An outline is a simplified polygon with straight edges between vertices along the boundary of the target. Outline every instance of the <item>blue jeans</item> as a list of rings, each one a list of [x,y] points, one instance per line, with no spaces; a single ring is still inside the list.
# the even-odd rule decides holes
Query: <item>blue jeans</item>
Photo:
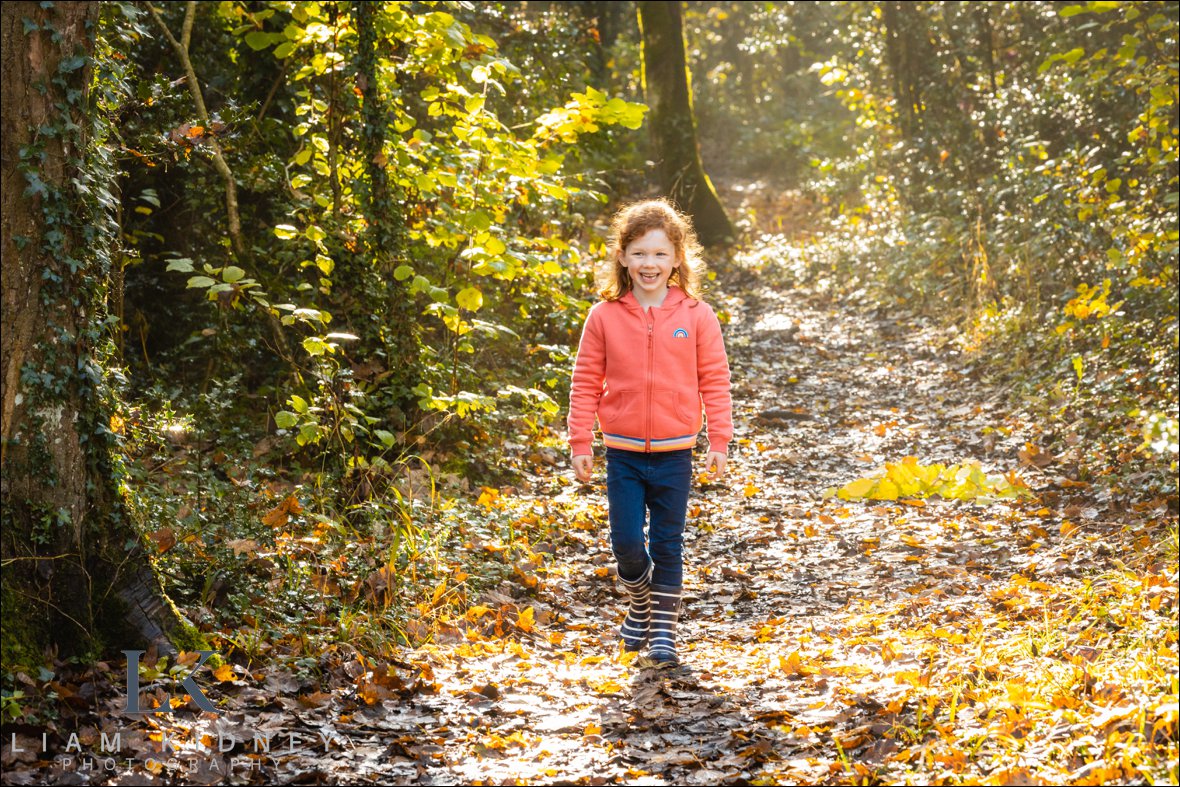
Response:
[[[653,564],[651,583],[681,588],[683,577],[682,553],[683,537],[692,472],[692,449],[646,453],[607,448],[607,490],[612,549],[617,560],[620,577],[631,580],[639,578],[646,570],[649,558]],[[645,543],[645,521],[650,511],[650,527]]]

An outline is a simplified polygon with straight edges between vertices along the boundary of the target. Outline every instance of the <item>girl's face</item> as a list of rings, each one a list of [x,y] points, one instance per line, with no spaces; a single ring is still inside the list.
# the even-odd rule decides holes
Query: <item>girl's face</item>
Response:
[[[679,265],[676,248],[662,229],[653,229],[629,243],[622,252],[619,262],[628,270],[633,286],[633,290],[639,299],[661,299],[667,288],[670,275]]]

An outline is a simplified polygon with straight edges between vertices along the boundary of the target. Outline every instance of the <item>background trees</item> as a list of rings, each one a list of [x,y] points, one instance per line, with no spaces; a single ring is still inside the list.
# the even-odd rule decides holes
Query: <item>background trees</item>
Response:
[[[652,137],[658,162],[662,191],[669,196],[692,217],[703,243],[712,244],[735,239],[736,233],[704,169],[700,155],[690,89],[690,76],[685,54],[681,3],[638,2],[639,22],[643,37],[643,82],[645,99],[652,108]]]

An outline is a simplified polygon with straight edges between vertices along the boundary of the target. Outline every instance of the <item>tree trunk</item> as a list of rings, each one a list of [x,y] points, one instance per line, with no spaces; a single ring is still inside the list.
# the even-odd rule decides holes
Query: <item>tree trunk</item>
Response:
[[[381,3],[356,3],[352,10],[358,35],[357,78],[362,100],[361,113],[361,141],[365,171],[355,185],[367,227],[363,238],[370,262],[364,283],[369,292],[384,292],[385,317],[392,330],[385,333],[386,350],[393,376],[387,385],[393,390],[403,415],[412,411],[416,401],[410,390],[416,382],[421,350],[419,344],[418,315],[406,284],[394,278],[404,237],[403,206],[396,198],[388,176],[385,148],[386,135],[391,124],[385,101],[381,93],[379,76],[382,70],[381,57],[394,58],[399,54],[380,34]]]
[[[681,2],[647,1],[637,3],[642,38],[644,95],[652,116],[652,130],[658,161],[662,190],[683,210],[691,216],[701,241],[707,245],[732,242],[738,236],[705,172],[701,160],[691,99],[690,76],[686,59]]]
[[[887,0],[881,3],[882,18],[885,28],[886,55],[894,87],[894,96],[899,116],[899,123],[903,136],[909,141],[916,137],[919,123],[920,99],[916,92],[916,84],[913,71],[908,31],[903,23],[903,3]]]
[[[97,169],[104,156],[91,133],[93,117],[87,106],[99,5],[86,2],[9,2],[2,5],[2,113],[6,123],[2,143],[2,280],[3,330],[0,334],[0,395],[3,402],[0,493],[3,504],[3,663],[39,663],[43,647],[54,646],[61,653],[81,653],[104,645],[116,650],[145,642],[170,652],[167,636],[178,629],[180,618],[163,597],[117,490],[112,459],[111,415],[105,404],[111,395],[98,355],[110,342],[104,326],[113,229],[108,198],[114,173]]]

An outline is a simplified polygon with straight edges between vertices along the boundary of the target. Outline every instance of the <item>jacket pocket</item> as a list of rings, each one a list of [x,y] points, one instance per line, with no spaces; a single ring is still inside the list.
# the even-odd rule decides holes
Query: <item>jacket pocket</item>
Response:
[[[694,413],[690,407],[687,395],[680,391],[656,389],[654,395],[652,414],[652,437],[656,439],[685,436],[698,431],[700,427],[699,412]]]
[[[616,392],[610,391],[604,396],[599,411],[600,426],[604,431],[626,434],[628,436],[642,437],[642,392],[633,390],[621,390]]]

